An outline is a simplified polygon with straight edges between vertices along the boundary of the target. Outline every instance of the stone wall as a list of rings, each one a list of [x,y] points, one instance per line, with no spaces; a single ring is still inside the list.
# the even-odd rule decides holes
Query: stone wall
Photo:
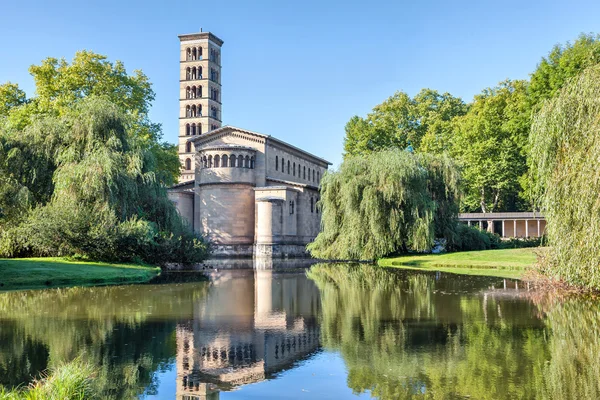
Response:
[[[228,183],[226,184],[218,184],[202,185],[197,188],[197,221],[199,221],[199,232],[206,236],[208,240],[216,245],[223,245],[254,244],[254,192],[251,184]]]

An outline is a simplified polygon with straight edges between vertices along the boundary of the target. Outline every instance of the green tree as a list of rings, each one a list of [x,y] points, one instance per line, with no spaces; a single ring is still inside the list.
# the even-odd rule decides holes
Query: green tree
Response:
[[[448,237],[452,235],[457,211],[458,175],[453,163],[447,158],[425,154],[414,154],[401,150],[387,150],[364,156],[347,157],[336,172],[327,173],[321,181],[321,199],[318,207],[322,210],[322,231],[308,248],[314,257],[329,259],[375,259],[397,251],[415,250],[419,251],[431,248],[435,237]]]
[[[586,68],[600,63],[600,35],[586,34],[581,34],[573,44],[568,42],[564,45],[555,45],[547,57],[542,58],[536,69],[531,75],[531,82],[529,86],[529,94],[532,104],[537,105],[537,108],[541,107],[542,102],[555,96],[569,78],[576,76]]]
[[[522,190],[520,182],[527,171],[527,147],[530,119],[530,110],[527,100],[527,81],[506,81],[494,88],[485,89],[481,94],[476,96],[467,114],[456,119],[451,152],[462,170],[464,186],[464,195],[462,207],[465,211],[476,211],[489,212],[520,209],[524,196],[519,197]]]
[[[447,93],[441,94],[434,90],[428,89],[422,89],[414,98],[410,98],[406,93],[399,91],[382,103],[373,108],[366,118],[355,116],[346,124],[346,134],[344,144],[345,156],[364,155],[378,150],[397,148],[405,148],[409,142],[418,149],[423,138],[427,137],[428,146],[441,152],[446,149],[449,134],[450,122],[456,115],[463,115],[466,111],[466,106],[462,100]]]
[[[7,116],[10,110],[23,104],[25,104],[26,100],[26,94],[19,88],[17,84],[7,82],[7,83],[0,85],[0,117]]]
[[[123,63],[119,61],[112,63],[105,56],[89,51],[79,51],[70,63],[66,59],[47,58],[39,65],[32,65],[29,70],[36,84],[36,95],[32,100],[31,114],[50,114],[60,116],[68,112],[81,100],[91,96],[107,98],[130,118],[130,130],[141,139],[140,145],[153,152],[161,167],[165,168],[159,176],[160,180],[167,185],[175,183],[179,175],[180,164],[176,153],[172,149],[171,145],[159,143],[162,137],[161,125],[151,122],[148,115],[155,94],[147,76],[141,70],[134,70],[132,76],[128,74]]]
[[[140,259],[153,264],[170,261],[191,262],[201,261],[206,253],[206,246],[187,229],[168,197],[164,186],[159,180],[158,163],[152,151],[145,146],[144,139],[137,135],[134,118],[106,99],[88,96],[77,103],[75,109],[67,110],[60,116],[44,115],[36,118],[34,123],[11,137],[24,139],[24,143],[17,140],[7,152],[12,158],[4,165],[0,163],[0,177],[7,176],[15,181],[22,175],[21,189],[35,198],[36,188],[44,185],[36,184],[37,170],[43,170],[47,189],[42,193],[45,197],[31,205],[32,211],[21,217],[19,224],[7,223],[0,239],[0,254],[7,256],[25,255],[60,256],[77,254],[95,259],[124,260],[131,261]],[[11,164],[16,160],[24,160],[23,174],[11,174]],[[24,154],[28,144],[46,141],[46,146],[33,146],[44,151]]]
[[[547,233],[551,250],[543,267],[543,272],[552,277],[563,279],[572,284],[590,286],[600,290],[600,218],[600,204],[598,200],[600,185],[598,166],[600,162],[600,88],[600,66],[594,66],[572,79],[559,91],[557,96],[546,102],[534,120],[531,133],[533,175],[536,179],[537,198],[548,222]]]

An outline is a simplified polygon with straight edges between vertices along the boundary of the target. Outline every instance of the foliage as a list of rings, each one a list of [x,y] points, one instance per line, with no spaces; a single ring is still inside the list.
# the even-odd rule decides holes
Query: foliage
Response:
[[[337,171],[325,175],[321,182],[321,199],[319,205],[322,211],[322,231],[308,248],[313,256],[328,259],[375,259],[391,253],[411,250],[422,251],[432,248],[434,238],[450,236],[456,223],[458,185],[459,177],[453,164],[448,158],[424,154],[415,154],[397,150],[379,152],[364,156],[347,157]]]
[[[365,155],[375,151],[394,148],[405,148],[409,141],[415,148],[419,148],[422,139],[426,141],[428,150],[435,149],[442,150],[447,147],[450,126],[450,122],[455,116],[464,114],[466,110],[464,102],[459,98],[454,97],[447,93],[441,94],[434,90],[428,89],[423,89],[413,99],[403,92],[397,92],[381,104],[376,106],[366,119],[355,116],[347,123],[344,144],[345,156]]]
[[[29,387],[10,391],[4,388],[0,387],[0,400],[66,400],[97,399],[101,398],[95,393],[92,382],[95,371],[91,365],[83,362],[79,359],[74,360],[74,361],[57,366],[49,370],[47,375],[41,379],[33,382]]]
[[[531,135],[533,170],[536,179],[539,204],[548,222],[546,232],[552,249],[543,268],[546,275],[566,280],[569,284],[590,286],[600,290],[600,204],[597,199],[600,188],[600,118],[600,65],[588,69],[577,77],[569,81],[556,97],[546,102],[534,121]]]
[[[360,155],[384,149],[405,148],[409,140],[418,151],[438,154],[448,152],[455,158],[463,174],[462,180],[464,195],[461,200],[461,210],[482,212],[531,210],[534,199],[532,191],[536,178],[529,173],[530,167],[528,140],[533,114],[539,110],[544,102],[556,95],[567,79],[575,76],[588,67],[596,65],[600,62],[600,35],[582,34],[575,42],[555,46],[546,58],[542,59],[528,81],[503,81],[493,88],[484,89],[469,105],[447,93],[442,94],[430,89],[424,89],[413,98],[402,92],[398,92],[376,107],[364,118],[353,116],[347,124],[344,145],[345,156]]]
[[[495,234],[462,224],[458,224],[456,230],[456,234],[448,241],[446,249],[449,251],[462,251],[485,250],[500,248],[500,237]]]
[[[526,159],[530,112],[527,100],[527,83],[523,81],[505,81],[497,87],[484,90],[481,94],[476,96],[467,114],[455,120],[456,126],[451,153],[461,168],[464,180],[464,196],[461,207],[466,211],[494,212],[503,209],[520,209],[518,196],[521,189],[520,180],[527,171]]]
[[[0,118],[3,114],[3,110],[10,109],[7,120],[10,126],[19,130],[35,121],[37,115],[45,115],[62,116],[69,113],[79,102],[88,97],[105,97],[130,119],[130,133],[138,139],[138,145],[151,152],[159,164],[157,178],[167,185],[176,182],[179,175],[179,160],[171,145],[159,142],[162,136],[160,124],[153,123],[147,115],[155,95],[147,77],[141,70],[135,70],[132,76],[128,74],[122,62],[118,61],[113,64],[105,56],[89,51],[76,52],[71,64],[64,59],[47,58],[39,65],[32,65],[29,70],[36,84],[36,96],[26,102],[24,94],[16,85],[7,84],[0,86]],[[20,108],[15,106],[28,103]]]
[[[26,94],[19,88],[17,84],[7,82],[7,83],[0,85],[0,117],[8,115],[11,109],[17,107],[26,103]]]
[[[40,116],[20,133],[17,129],[4,134],[4,150],[11,159],[4,164],[0,163],[0,177],[17,182],[23,199],[19,204],[11,204],[0,190],[0,209],[5,210],[4,224],[0,218],[0,228],[4,227],[0,237],[0,255],[10,257],[27,255],[42,256],[82,255],[93,259],[129,261],[141,260],[150,263],[175,261],[184,262],[200,261],[206,254],[206,247],[202,241],[189,232],[167,196],[153,152],[145,146],[136,131],[136,122],[116,105],[104,98],[88,97],[79,101],[72,110],[66,110],[59,116]],[[23,162],[16,168],[11,168],[16,159]],[[44,148],[30,145],[38,142],[44,143]]]
[[[600,62],[600,35],[586,34],[581,34],[573,44],[568,42],[564,45],[555,45],[546,58],[542,58],[536,69],[531,75],[531,83],[528,90],[531,103],[540,108],[544,101],[553,98],[559,91],[568,79],[576,76],[588,67],[596,65]]]

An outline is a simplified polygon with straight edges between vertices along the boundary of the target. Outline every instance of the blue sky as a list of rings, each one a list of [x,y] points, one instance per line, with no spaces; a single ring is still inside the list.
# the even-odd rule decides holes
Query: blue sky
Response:
[[[161,1],[1,0],[0,82],[17,82],[31,97],[34,93],[33,80],[26,70],[48,56],[72,58],[76,50],[87,49],[124,62],[128,70],[141,69],[149,76],[157,95],[150,115],[153,121],[162,123],[165,140],[176,142],[178,117],[178,34],[202,30],[213,32],[225,41],[222,52],[222,77],[223,123],[272,135],[337,163],[341,161],[345,123],[354,115],[364,116],[371,108],[400,89],[412,95],[425,87],[446,91],[470,101],[474,94],[507,78],[525,78],[554,44],[573,40],[582,32],[600,32],[600,1],[459,1],[284,1],[235,1],[231,0]]]

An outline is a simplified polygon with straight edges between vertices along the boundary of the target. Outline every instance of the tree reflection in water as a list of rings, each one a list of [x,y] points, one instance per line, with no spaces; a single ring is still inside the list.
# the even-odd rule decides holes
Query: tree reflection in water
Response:
[[[494,290],[489,288],[502,286],[502,279],[390,271],[371,266],[316,265],[307,274],[316,282],[321,292],[323,314],[322,323],[322,343],[327,348],[341,352],[349,371],[347,383],[357,394],[369,390],[374,397],[384,399],[415,398],[443,399],[471,397],[480,399],[565,398],[599,398],[599,329],[600,314],[598,302],[572,299],[565,303],[557,302],[542,310],[527,291]]]
[[[161,393],[162,386],[171,388],[167,398],[219,398],[219,392],[253,387],[263,397],[278,397],[266,386],[245,384],[278,378],[286,387],[293,384],[288,376],[279,372],[294,369],[323,348],[341,355],[347,370],[346,383],[354,392],[382,399],[417,398],[444,399],[468,397],[482,399],[537,398],[543,399],[600,398],[600,334],[600,310],[598,300],[577,298],[559,299],[517,288],[515,283],[493,278],[388,270],[367,265],[319,264],[307,271],[274,269],[212,272],[210,280],[187,283],[169,278],[169,284],[97,288],[80,288],[0,293],[0,384],[10,386],[25,384],[51,365],[80,356],[100,368],[96,383],[104,399],[126,399]],[[338,397],[326,380],[310,394]],[[313,374],[307,369],[307,384]]]

